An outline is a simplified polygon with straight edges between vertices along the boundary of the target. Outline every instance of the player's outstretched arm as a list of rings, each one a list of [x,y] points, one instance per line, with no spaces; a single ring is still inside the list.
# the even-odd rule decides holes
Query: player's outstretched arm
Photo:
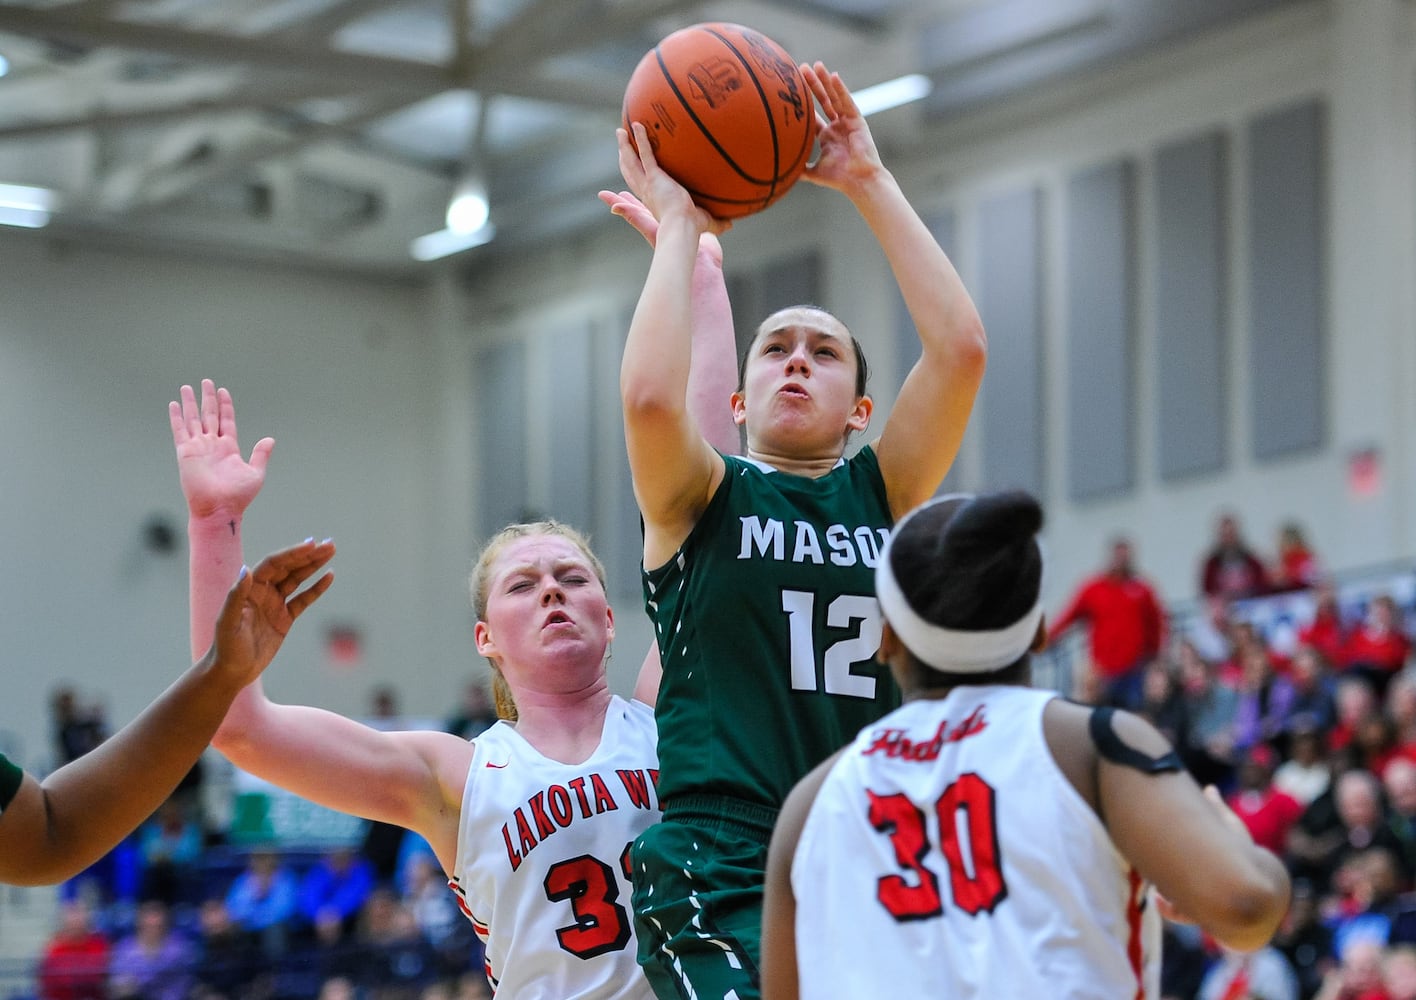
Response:
[[[190,640],[194,659],[211,644],[213,626],[225,594],[243,564],[241,530],[246,509],[260,491],[274,442],[269,436],[255,443],[249,461],[243,459],[238,439],[233,398],[227,388],[217,388],[211,379],[202,379],[200,402],[190,385],[181,386],[179,401],[169,402],[169,414],[181,486],[189,511],[188,531],[190,544]]]
[[[25,885],[49,884],[69,878],[101,857],[145,820],[170,795],[208,745],[236,695],[269,665],[294,620],[326,590],[332,578],[327,574],[303,591],[298,589],[334,555],[332,545],[307,543],[269,556],[253,571],[242,575],[228,593],[218,617],[213,644],[206,654],[143,712],[93,751],[55,771],[42,782],[26,775],[14,799],[0,815],[0,881]]]
[[[739,429],[733,418],[730,397],[737,386],[737,353],[732,313],[724,274],[722,245],[717,235],[707,231],[700,235],[691,284],[691,303],[692,341],[687,396],[687,410],[706,441],[723,454],[737,454],[742,450]],[[658,222],[646,206],[630,192],[600,191],[599,198],[644,237],[652,249],[658,230]]]
[[[1156,888],[1176,914],[1197,923],[1221,943],[1235,950],[1253,951],[1272,939],[1287,909],[1291,882],[1283,863],[1269,851],[1257,846],[1244,825],[1212,788],[1203,791],[1184,770],[1153,774],[1101,757],[1096,770],[1099,811],[1118,849]],[[1149,723],[1129,713],[1117,712],[1113,726],[1121,742],[1152,758],[1170,752],[1169,743]]]
[[[902,385],[876,448],[892,511],[897,518],[934,494],[958,452],[986,365],[987,343],[981,319],[955,268],[882,162],[865,119],[839,75],[819,63],[799,67],[820,108],[819,129],[820,157],[803,173],[804,180],[844,192],[866,221],[886,256],[921,341],[922,355]]]
[[[689,412],[687,402],[692,327],[692,280],[700,234],[724,228],[693,202],[684,187],[657,166],[644,126],[634,122],[635,143],[623,129],[618,131],[620,169],[627,186],[659,222],[649,270],[631,322],[621,366],[620,386],[628,456],[637,502],[645,523],[645,561],[655,567],[670,556],[693,527],[722,475],[723,459],[707,445]]]

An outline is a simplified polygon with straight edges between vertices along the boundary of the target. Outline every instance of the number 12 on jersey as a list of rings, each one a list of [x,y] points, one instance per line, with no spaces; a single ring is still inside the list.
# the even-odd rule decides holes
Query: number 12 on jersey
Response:
[[[994,789],[975,773],[965,773],[947,787],[933,806],[939,832],[939,849],[944,860],[954,904],[970,916],[992,911],[1007,895],[997,835]],[[866,789],[869,802],[868,818],[872,827],[889,838],[902,874],[883,875],[878,881],[877,900],[900,922],[935,918],[944,912],[938,877],[926,862],[932,850],[925,813],[902,793],[881,795]]]
[[[827,606],[825,625],[832,629],[846,630],[859,623],[854,633],[829,643],[824,649],[823,676],[825,693],[873,700],[876,694],[876,678],[851,673],[852,663],[872,659],[879,647],[881,636],[881,618],[877,601],[873,596],[841,594]],[[810,591],[782,590],[781,608],[788,621],[790,671],[792,689],[804,691],[818,691],[815,616],[816,593]]]

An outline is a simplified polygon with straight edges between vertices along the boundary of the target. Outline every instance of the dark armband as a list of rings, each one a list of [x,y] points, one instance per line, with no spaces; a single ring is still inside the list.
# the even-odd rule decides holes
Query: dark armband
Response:
[[[0,754],[0,814],[6,809],[14,798],[22,784],[24,773],[22,769],[10,761],[4,754]]]
[[[1089,733],[1101,756],[1114,763],[1132,768],[1145,773],[1154,774],[1184,770],[1184,765],[1179,755],[1173,748],[1167,753],[1158,757],[1152,757],[1122,742],[1113,727],[1114,708],[1108,705],[1094,709],[1089,718]]]

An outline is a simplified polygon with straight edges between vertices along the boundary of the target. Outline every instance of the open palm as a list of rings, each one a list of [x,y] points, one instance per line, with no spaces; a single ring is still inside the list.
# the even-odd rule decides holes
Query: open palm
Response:
[[[201,382],[202,397],[199,405],[191,385],[182,386],[180,402],[169,402],[169,414],[178,464],[181,486],[192,516],[203,516],[222,511],[240,514],[258,494],[263,484],[267,463],[275,441],[264,437],[253,448],[249,461],[242,457],[231,395],[225,388],[217,389],[210,379]]]

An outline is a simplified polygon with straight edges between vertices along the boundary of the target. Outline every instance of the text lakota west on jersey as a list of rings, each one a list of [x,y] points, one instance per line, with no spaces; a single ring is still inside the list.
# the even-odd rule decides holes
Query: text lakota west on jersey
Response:
[[[659,811],[657,796],[658,769],[619,769],[609,782],[597,772],[575,778],[565,784],[554,784],[532,796],[524,807],[516,807],[512,821],[502,825],[502,831],[511,869],[515,872],[529,852],[555,833],[570,826],[578,819],[585,819],[621,808],[610,788],[617,783],[623,788],[622,794],[632,808]]]
[[[786,551],[788,529],[782,520],[770,518],[764,521],[756,515],[741,517],[741,543],[737,559],[744,560],[756,557],[799,563],[824,564],[827,558],[837,566],[850,566],[860,564],[872,568],[877,565],[881,549],[889,533],[889,528],[865,526],[851,528],[835,523],[821,532],[810,522],[798,520],[791,521],[792,550],[789,558]]]
[[[903,729],[886,728],[873,735],[872,744],[863,751],[863,755],[882,754],[887,757],[915,761],[935,761],[946,744],[959,742],[984,730],[986,726],[983,705],[977,705],[966,718],[951,727],[949,720],[941,721],[933,737],[925,741],[911,740]]]

